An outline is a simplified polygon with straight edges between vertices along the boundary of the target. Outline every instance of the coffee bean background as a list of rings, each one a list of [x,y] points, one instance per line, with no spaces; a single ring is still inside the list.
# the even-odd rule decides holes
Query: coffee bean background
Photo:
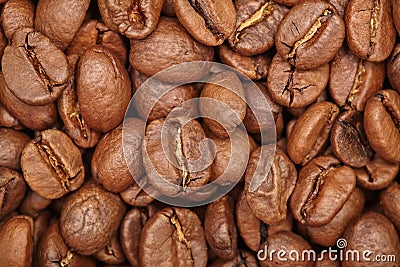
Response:
[[[400,1],[393,0],[16,0],[0,0],[0,267],[59,266],[64,267],[119,266],[150,267],[363,266],[400,266]],[[207,67],[186,71],[174,76],[162,75],[152,88],[139,89],[153,75],[171,66],[194,61],[218,62],[230,66],[254,81],[261,95],[242,84],[238,75],[231,71],[217,73],[209,78],[210,83],[193,83],[177,86],[157,100],[158,92],[171,83],[198,79],[206,73]],[[195,207],[170,206],[156,199],[161,195],[181,195],[218,180],[224,174],[221,186],[239,181],[228,194],[206,205]],[[323,252],[330,247],[345,252],[371,250],[371,259],[378,255],[393,255],[392,262],[374,262],[331,259]],[[289,254],[291,250],[314,250],[320,260],[280,261],[275,253],[273,259],[263,259],[265,248]],[[138,117],[123,120],[129,104],[134,106]],[[162,131],[166,132],[168,144],[163,143]],[[207,100],[218,102],[223,106],[210,104]],[[195,114],[201,114],[200,118],[188,119]],[[129,102],[137,91],[135,101]],[[274,122],[267,120],[270,113]]]

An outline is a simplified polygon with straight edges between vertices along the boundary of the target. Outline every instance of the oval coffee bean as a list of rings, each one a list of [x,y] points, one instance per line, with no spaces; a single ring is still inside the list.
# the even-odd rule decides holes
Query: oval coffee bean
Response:
[[[391,185],[381,192],[379,197],[380,201],[380,203],[385,214],[392,222],[396,227],[399,232],[400,226],[400,186],[398,182],[393,182]]]
[[[279,54],[284,58],[293,66],[299,69],[313,69],[327,63],[334,58],[336,54],[340,49],[345,37],[345,25],[343,20],[332,5],[322,0],[312,0],[310,1],[304,1],[293,7],[284,18],[279,25],[275,42],[276,48]]]
[[[63,52],[56,47],[45,35],[30,28],[19,28],[15,33],[13,37],[11,46],[6,47],[2,60],[4,78],[11,92],[19,99],[25,103],[31,105],[44,105],[54,101],[58,98],[67,84],[70,75],[68,62],[66,57]],[[20,80],[20,75],[27,78]]]
[[[28,190],[26,193],[24,198],[19,206],[19,212],[22,214],[31,216],[32,218],[36,218],[39,214],[39,213],[47,208],[52,202],[52,200],[43,197],[31,190]]]
[[[60,227],[62,236],[69,248],[82,255],[92,255],[107,245],[115,234],[117,234],[118,228],[125,212],[126,208],[119,196],[103,189],[93,183],[89,183],[84,185],[81,189],[71,194],[64,204],[60,216]]]
[[[391,2],[388,0],[350,0],[346,10],[345,18],[346,26],[346,38],[348,46],[353,53],[363,59],[373,62],[382,62],[389,56],[394,46],[396,37],[396,31],[394,26],[391,8]]]
[[[386,160],[394,162],[400,162],[400,139],[400,135],[399,131],[400,127],[400,96],[396,91],[390,90],[382,90],[369,99],[366,105],[364,115],[364,129],[371,147]]]
[[[195,39],[204,44],[210,46],[217,46],[222,44],[232,33],[234,31],[236,19],[236,10],[232,0],[221,0],[217,2],[200,0],[175,0],[174,5],[174,9],[177,17],[180,22]]]
[[[4,128],[0,128],[0,166],[9,168],[17,170],[20,170],[20,160],[22,151],[27,143],[31,140],[28,135],[21,131],[17,131],[12,129]]]
[[[4,167],[0,167],[0,218],[1,220],[17,208],[20,204],[25,194],[26,189],[26,185],[23,176],[18,172],[14,170]]]
[[[26,145],[22,153],[21,160],[21,165],[25,180],[33,191],[46,198],[53,199],[59,198],[72,191],[76,190],[82,185],[84,178],[84,169],[81,155],[79,150],[73,143],[69,137],[61,131],[49,129],[40,133],[40,135]]]
[[[26,27],[33,28],[34,26],[35,11],[35,7],[34,3],[30,0],[10,0],[5,3],[2,8],[0,18],[1,24],[4,30],[4,33],[8,40],[12,40],[13,36],[15,32],[18,28]]]

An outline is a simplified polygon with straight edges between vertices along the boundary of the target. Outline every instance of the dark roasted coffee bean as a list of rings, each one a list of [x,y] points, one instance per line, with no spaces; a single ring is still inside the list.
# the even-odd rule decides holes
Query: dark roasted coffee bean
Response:
[[[382,62],[389,56],[394,46],[396,37],[396,33],[392,17],[391,4],[389,0],[350,0],[346,10],[345,18],[346,24],[346,38],[348,46],[353,53],[363,59],[374,62]]]
[[[372,255],[393,255],[397,261],[400,257],[400,246],[399,237],[394,226],[385,216],[375,212],[365,212],[363,215],[347,227],[346,231],[343,236],[347,241],[347,245],[343,251],[346,255],[350,250],[355,251],[370,251]],[[360,257],[360,261],[342,261],[342,267],[359,267],[368,265],[369,261],[365,258]],[[379,266],[392,267],[399,266],[396,262],[374,262],[374,266],[381,267]],[[371,260],[373,257],[366,256]]]
[[[358,111],[363,111],[367,100],[375,93],[382,88],[385,77],[385,69],[383,63],[373,63],[359,58],[346,48],[342,48],[331,63],[331,67],[329,85],[329,92],[333,99],[340,107],[347,106]]]
[[[0,258],[0,266],[30,267],[32,262],[33,242],[33,221],[31,217],[22,215],[18,215],[10,218],[1,226],[0,231],[0,255],[2,255]]]
[[[222,44],[232,33],[234,31],[236,19],[236,10],[234,5],[231,0],[221,0],[217,2],[200,0],[175,0],[174,5],[175,13],[180,22],[195,39],[204,44],[210,46],[217,46]]]
[[[90,4],[90,0],[39,0],[36,8],[35,25],[35,29],[45,35],[57,46],[62,50],[65,50],[74,37],[75,33],[77,32],[85,18],[86,12]]]
[[[88,126],[95,130],[102,132],[107,132],[119,125],[123,119],[131,97],[130,81],[127,71],[115,55],[108,49],[100,45],[96,45],[87,50],[80,58],[77,73],[76,81],[78,102],[81,114]]]
[[[237,11],[236,24],[234,31],[228,40],[230,46],[241,54],[247,56],[251,56],[263,53],[269,50],[274,45],[276,32],[279,24],[289,9],[283,5],[277,3],[271,0],[264,0],[260,1],[252,0],[239,0],[234,3]]]
[[[321,156],[312,160],[300,170],[297,183],[290,200],[290,205],[294,218],[301,223],[311,226],[320,226],[329,223],[341,209],[350,196],[356,184],[356,178],[353,169],[345,165],[341,165],[339,160],[332,156]]]
[[[33,218],[37,217],[41,211],[45,210],[52,202],[52,200],[43,197],[31,190],[28,190],[25,195],[20,205],[19,206],[19,212],[22,214],[31,216]]]
[[[292,8],[284,18],[280,24],[277,32],[275,45],[278,52],[283,58],[287,59],[291,65],[299,69],[314,69],[327,63],[334,58],[336,54],[340,49],[345,37],[345,25],[343,20],[332,5],[322,0],[313,0],[309,1],[304,1]]]
[[[267,145],[256,149],[251,155],[246,172],[246,181],[245,192],[247,201],[255,216],[267,224],[274,225],[282,223],[286,219],[287,202],[295,187],[297,176],[297,172],[295,166],[282,150],[275,150],[275,155],[273,157],[275,146],[271,145]]]
[[[398,92],[400,92],[400,78],[397,74],[400,68],[400,44],[397,44],[392,51],[391,55],[388,59],[386,64],[387,72],[387,76],[389,80],[392,87]]]
[[[372,148],[385,159],[394,162],[400,162],[400,139],[400,135],[399,131],[400,127],[400,96],[396,91],[390,90],[383,90],[378,92],[372,97],[368,101],[365,108],[364,117],[364,128],[369,142]]]
[[[204,231],[200,221],[196,214],[188,209],[171,207],[163,210],[152,216],[143,229],[140,240],[139,256],[140,266],[145,267],[163,266],[168,267],[205,267],[207,263],[207,248]]]
[[[329,65],[325,64],[315,69],[305,71],[297,69],[296,67],[290,65],[283,57],[276,53],[271,63],[268,74],[268,89],[274,101],[283,106],[293,108],[299,108],[307,106],[315,101],[325,88],[329,79]]]
[[[22,151],[27,143],[31,140],[29,136],[23,132],[5,128],[0,128],[0,166],[9,168],[17,170],[20,170],[20,160]]]
[[[69,197],[63,206],[60,217],[60,226],[62,236],[69,248],[78,253],[84,255],[91,255],[103,248],[109,243],[114,235],[117,234],[118,228],[125,212],[126,208],[119,196],[103,189],[93,183],[88,183]]]
[[[26,185],[22,175],[18,172],[14,170],[4,167],[0,167],[0,221],[13,211],[19,206],[24,196],[26,188]]]
[[[9,40],[12,40],[14,34],[17,29],[23,27],[27,27],[34,28],[35,7],[34,3],[30,0],[10,0],[5,3],[1,11],[0,19],[2,27],[3,27],[5,35]]]
[[[210,247],[218,257],[228,260],[228,259],[232,259],[237,256],[238,252],[237,246],[238,236],[234,216],[234,203],[232,198],[228,196],[225,196],[221,198],[209,204],[208,204],[205,215],[204,224],[205,236]]]
[[[381,192],[379,197],[380,201],[380,203],[385,214],[392,222],[396,227],[399,232],[400,228],[400,186],[398,182],[393,182],[391,185]]]
[[[126,258],[125,257],[120,241],[118,232],[105,247],[99,251],[94,254],[94,257],[98,260],[104,263],[109,264],[120,264],[124,262]]]
[[[353,167],[359,168],[365,166],[370,157],[373,155],[373,151],[369,145],[362,125],[362,114],[356,111],[349,110],[344,112],[339,115],[333,125],[330,139],[333,152],[343,163]]]
[[[111,0],[99,0],[98,5],[103,21],[108,27],[114,31],[119,32],[132,39],[143,39],[154,31],[158,23],[163,6],[165,0],[155,0],[151,1],[137,0],[132,1],[128,0],[119,1]]]
[[[210,267],[257,267],[259,266],[255,257],[250,252],[242,250],[239,250],[238,255],[233,259],[229,260],[225,260],[218,258],[208,265]]]
[[[84,178],[84,169],[80,152],[78,148],[73,143],[69,137],[61,131],[49,129],[40,133],[40,135],[26,145],[22,153],[21,160],[21,165],[25,180],[33,191],[46,198],[53,199],[59,198],[70,192],[79,188],[83,182]]]
[[[131,118],[124,121],[125,122],[113,130],[104,135],[99,142],[93,155],[91,166],[91,172],[94,179],[95,180],[106,189],[114,193],[118,193],[128,188],[128,186],[135,182],[135,179],[139,179],[144,172],[142,162],[142,143],[145,126],[144,122],[135,118]]]
[[[2,60],[2,66],[5,80],[11,92],[19,99],[25,103],[31,105],[44,105],[54,101],[58,98],[67,84],[70,75],[68,62],[66,57],[63,52],[56,47],[45,35],[30,28],[19,28],[13,36],[12,45],[6,47]],[[21,80],[20,75],[27,78]]]
[[[294,163],[301,164],[303,165],[320,153],[329,137],[331,128],[335,120],[339,113],[338,107],[334,104],[330,102],[321,102],[314,104],[310,107],[298,118],[288,139],[287,150],[288,154]]]

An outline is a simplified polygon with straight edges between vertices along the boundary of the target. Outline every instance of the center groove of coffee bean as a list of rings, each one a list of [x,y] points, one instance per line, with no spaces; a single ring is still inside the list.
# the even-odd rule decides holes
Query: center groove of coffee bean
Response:
[[[208,10],[207,9],[202,7],[201,3],[198,2],[200,1],[194,0],[189,0],[189,2],[192,7],[204,20],[206,26],[214,36],[218,39],[225,39],[225,35],[218,30],[214,24],[210,17],[211,17]]]
[[[359,91],[361,85],[363,81],[362,78],[362,76],[365,72],[364,60],[360,60],[358,63],[357,71],[355,77],[353,85],[351,89],[347,98],[347,102],[351,107],[352,101],[353,101],[356,94],[359,93],[360,89]]]
[[[262,7],[254,13],[247,19],[239,25],[239,26],[235,32],[235,34],[234,47],[239,42],[239,38],[242,33],[243,30],[247,28],[257,24],[261,22],[269,15],[273,12],[275,6],[275,2],[273,1],[267,1],[264,5],[260,6]]]
[[[325,9],[308,31],[304,36],[304,37],[299,40],[295,43],[287,57],[288,61],[289,60],[293,59],[295,63],[296,57],[297,49],[303,44],[305,43],[314,37],[318,30],[322,25],[333,13],[333,11],[329,9]]]
[[[372,44],[377,42],[377,31],[379,27],[379,20],[380,4],[380,0],[374,0],[374,6],[372,10],[371,18],[370,22],[371,28],[370,26],[371,36],[371,46]]]
[[[187,162],[185,157],[183,153],[182,140],[182,129],[180,126],[177,131],[177,133],[175,137],[175,142],[176,146],[175,153],[174,155],[179,165],[179,169],[181,170],[180,180],[180,184],[183,186],[184,190],[185,190],[190,182],[189,174],[187,166]]]
[[[289,71],[285,71],[285,72],[289,72],[289,76],[284,89],[281,94],[282,96],[285,92],[289,91],[290,95],[289,103],[289,107],[291,106],[294,100],[294,95],[295,91],[302,93],[304,89],[306,89],[311,86],[316,86],[312,84],[299,88],[293,86],[294,82],[293,75],[294,77],[295,67],[293,66],[291,66]]]
[[[182,227],[176,215],[174,214],[170,219],[171,222],[174,226],[175,227],[178,238],[178,241],[184,243],[190,253],[191,261],[194,262],[194,261],[191,249],[190,243],[186,238],[182,230]]]
[[[105,30],[103,31],[97,28],[96,27],[97,33],[96,45],[97,44],[102,44],[103,38],[105,33],[111,31],[109,30]]]
[[[66,257],[64,258],[60,261],[60,265],[61,267],[65,267],[69,265],[71,262],[74,256],[74,253],[69,250],[68,249]]]
[[[88,136],[86,128],[86,124],[80,112],[79,106],[77,102],[75,108],[75,110],[71,113],[69,114],[70,118],[72,118],[78,123],[79,129],[80,129],[82,133],[84,138],[87,139],[88,137]]]

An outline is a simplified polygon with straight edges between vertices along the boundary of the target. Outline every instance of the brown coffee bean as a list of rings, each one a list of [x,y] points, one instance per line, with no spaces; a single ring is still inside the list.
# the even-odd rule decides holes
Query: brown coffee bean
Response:
[[[207,263],[207,247],[203,228],[197,215],[188,209],[171,207],[164,209],[151,217],[144,227],[141,235],[139,253],[140,266],[145,267],[161,266],[170,267],[184,267],[188,266],[197,267],[205,267]]]
[[[208,47],[194,40],[188,32],[182,26],[177,19],[161,17],[157,27],[153,33],[142,40],[130,40],[131,47],[129,60],[133,68],[147,76],[151,76],[162,70],[177,64],[194,61],[212,61],[214,52],[212,47]],[[170,76],[163,77],[163,80],[178,82],[196,79],[203,75],[204,69],[191,70],[184,73],[179,73],[180,77]],[[152,63],[157,61],[157,65]]]
[[[84,169],[80,152],[67,135],[60,131],[50,129],[43,132],[36,138],[27,144],[22,152],[21,161],[21,165],[25,180],[33,191],[46,198],[53,199],[59,198],[70,192],[79,188],[83,182],[84,178]]]
[[[121,192],[120,191],[120,195],[122,199],[125,203],[130,205],[133,206],[147,206],[154,201],[154,200],[153,196],[148,194],[142,187],[146,188],[146,190],[148,190],[148,186],[145,181],[140,187],[136,182],[132,184],[128,187],[128,188]],[[148,179],[145,175],[138,179],[140,180],[138,181],[144,181],[142,180],[148,181]]]
[[[145,1],[141,0],[130,1],[126,0],[122,1],[108,0],[99,0],[98,5],[103,21],[109,28],[126,36],[131,39],[143,39],[154,31],[159,20],[162,8],[163,8],[164,0]]]
[[[111,51],[120,59],[123,65],[127,64],[128,51],[124,42],[123,38],[117,33],[111,30],[104,24],[96,20],[93,19],[86,22],[85,21],[75,35],[73,40],[69,44],[66,50],[66,54],[69,55],[76,54],[81,56],[87,49],[94,45],[101,45],[108,48]]]
[[[35,218],[39,215],[39,213],[47,208],[52,202],[52,200],[45,198],[30,190],[27,190],[27,191],[18,209],[21,214],[32,216],[30,217]]]
[[[25,194],[26,186],[23,176],[18,172],[14,170],[4,167],[0,167],[0,220],[4,218],[18,207],[22,200]]]
[[[400,127],[400,96],[396,91],[390,90],[383,90],[378,92],[372,97],[368,101],[365,108],[364,117],[364,129],[371,147],[386,160],[394,162],[400,162],[400,143],[400,135],[399,131]]]
[[[236,74],[232,72],[220,72],[209,79],[208,83],[204,85],[200,95],[199,108],[204,121],[213,133],[218,137],[225,138],[229,137],[229,133],[233,132],[236,128],[244,119],[246,112],[246,104],[244,90],[241,82]]]
[[[107,132],[119,125],[123,119],[131,97],[130,81],[127,71],[115,55],[108,49],[102,46],[96,45],[85,51],[79,62],[76,81],[78,102],[82,116],[88,126],[95,130],[102,132]]]
[[[293,7],[284,18],[281,22],[278,28],[275,45],[278,52],[283,58],[287,59],[291,65],[299,69],[313,69],[321,66],[333,59],[341,47],[345,37],[345,25],[343,20],[332,5],[322,0],[313,0],[311,1],[304,1]]]
[[[343,112],[339,115],[333,125],[330,139],[333,152],[343,163],[353,167],[359,168],[365,166],[370,157],[373,155],[373,151],[369,145],[362,124],[362,114],[356,111],[351,110]]]
[[[19,99],[25,103],[31,105],[44,105],[54,101],[59,97],[62,91],[66,87],[70,73],[67,59],[63,52],[56,47],[45,35],[30,28],[19,28],[13,36],[12,45],[6,47],[2,60],[2,66],[5,80],[11,92]],[[27,78],[20,80],[20,75]]]
[[[399,59],[400,52],[400,44],[397,44],[394,48],[391,55],[388,59],[386,64],[387,76],[389,80],[392,87],[398,92],[400,92],[400,78],[396,75],[400,67],[400,57]]]
[[[316,103],[311,106],[298,118],[288,139],[287,150],[288,154],[294,163],[303,165],[320,153],[329,137],[330,130],[335,120],[339,113],[339,109],[335,104],[328,102],[319,102],[321,103]]]
[[[0,100],[4,106],[10,113],[13,116],[18,120],[25,126],[33,130],[44,130],[49,128],[55,124],[58,118],[57,106],[56,106],[55,102],[46,105],[40,106],[36,106],[28,105],[23,102],[16,97],[14,95],[9,89],[5,82],[3,73],[0,73]]]
[[[208,204],[205,215],[204,224],[205,236],[210,247],[218,257],[227,260],[235,258],[238,253],[237,245],[238,239],[237,231],[234,218],[234,203],[232,198],[227,195],[223,197],[209,204]]]
[[[20,159],[22,151],[27,143],[31,140],[29,136],[23,132],[5,128],[0,128],[0,166],[9,168],[17,170],[20,170]]]
[[[385,216],[375,212],[365,212],[363,215],[347,227],[346,231],[343,236],[347,241],[347,246],[344,248],[343,253],[347,254],[349,250],[362,252],[367,250],[371,252],[371,254],[366,256],[372,260],[377,255],[394,255],[396,260],[400,258],[400,246],[399,237],[393,225]],[[342,267],[359,267],[368,265],[370,261],[368,261],[364,258],[360,256],[360,261],[342,261]],[[379,266],[392,267],[398,266],[397,262],[381,262],[375,261],[373,265],[379,267]]]
[[[389,56],[395,44],[396,34],[391,9],[391,3],[387,0],[350,0],[346,10],[345,18],[346,26],[346,38],[348,46],[353,53],[363,59],[373,62],[382,62]]]
[[[142,176],[144,172],[142,162],[142,143],[145,126],[144,122],[135,118],[129,118],[122,124],[102,137],[94,152],[91,164],[91,172],[94,179],[95,180],[106,189],[115,193],[121,192],[138,179]]]
[[[2,255],[0,258],[0,266],[30,267],[32,262],[33,240],[32,242],[33,234],[33,221],[31,217],[21,215],[17,215],[12,217],[5,222],[1,227],[0,232],[0,255]]]
[[[27,27],[33,28],[34,26],[35,11],[35,7],[34,3],[30,0],[10,0],[5,3],[1,11],[0,20],[6,37],[10,40],[12,39],[15,32],[18,28]]]
[[[126,259],[119,239],[119,234],[117,233],[105,247],[99,251],[94,254],[94,257],[98,260],[104,263],[109,264],[119,264],[123,263]]]
[[[380,193],[379,197],[380,203],[385,214],[392,222],[396,227],[399,232],[400,226],[400,186],[398,182],[393,182],[392,184]]]
[[[180,22],[195,39],[204,44],[210,46],[217,46],[222,44],[232,33],[234,31],[236,19],[236,10],[232,0],[221,0],[217,2],[197,0],[185,1],[187,0],[175,0],[174,5],[175,14]]]
[[[212,267],[257,267],[259,266],[256,259],[250,252],[242,250],[239,250],[238,254],[234,259],[228,260],[224,260],[219,258],[215,260],[210,264],[207,266]]]
[[[329,79],[329,65],[325,64],[315,69],[306,71],[297,69],[296,67],[290,65],[283,57],[276,53],[271,63],[268,74],[268,90],[275,102],[286,107],[295,108],[299,108],[307,106],[315,101],[325,88]]]
[[[119,196],[103,189],[93,183],[88,183],[69,197],[63,206],[60,217],[60,227],[62,236],[69,248],[82,255],[92,255],[107,245],[115,234],[117,234],[118,228],[126,209]]]
[[[1,102],[1,92],[0,94],[0,127],[12,128],[13,129],[17,130],[21,130],[25,129],[25,126],[13,116],[10,113],[4,106]]]
[[[281,224],[286,219],[287,202],[295,187],[297,176],[297,172],[295,166],[282,150],[275,150],[275,157],[274,155],[275,145],[267,145],[256,149],[251,155],[246,172],[245,189],[246,197],[247,201],[255,216],[265,223],[271,225]]]
[[[52,214],[49,210],[45,210],[45,211],[39,213],[37,217],[35,219],[34,217],[33,232],[33,251],[32,264],[33,266],[37,266],[39,265],[38,252],[39,241],[42,237],[51,223],[53,223],[54,218],[52,218]]]
[[[35,29],[45,35],[58,47],[62,50],[65,50],[74,37],[75,33],[77,32],[85,18],[86,13],[90,4],[90,0],[39,0],[36,8],[35,25]]]
[[[236,24],[234,31],[228,40],[230,46],[241,54],[247,56],[251,56],[263,53],[269,50],[274,44],[278,25],[289,10],[287,7],[270,0],[264,0],[260,1],[252,0],[251,1],[245,0],[235,1],[235,7],[237,11]]]
[[[320,226],[329,223],[340,210],[348,199],[354,189],[356,182],[356,178],[353,169],[345,165],[341,165],[339,160],[332,156],[321,156],[312,160],[300,170],[297,183],[290,200],[290,205],[294,218],[301,223],[311,226]]]

